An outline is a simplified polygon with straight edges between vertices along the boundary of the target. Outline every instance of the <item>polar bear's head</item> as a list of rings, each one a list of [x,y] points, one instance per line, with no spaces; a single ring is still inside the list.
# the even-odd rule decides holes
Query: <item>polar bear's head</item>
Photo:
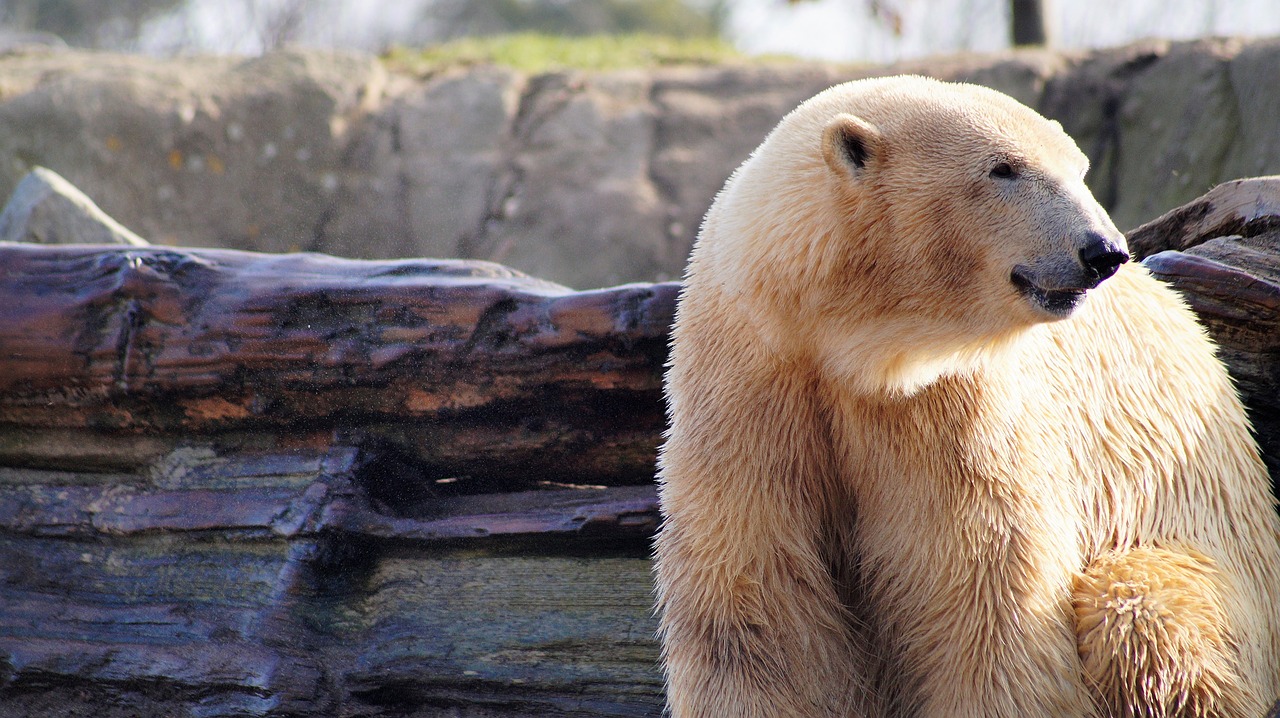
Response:
[[[1083,182],[1089,161],[1059,126],[1009,97],[986,88],[908,76],[860,81],[834,87],[800,106],[780,124],[730,181],[709,214],[701,240],[726,288],[752,301],[768,339],[780,345],[817,347],[828,360],[861,363],[846,369],[878,378],[871,382],[911,390],[1028,327],[1069,317],[1093,290],[1128,259],[1125,240]]]
[[[1002,94],[984,88],[916,80],[907,82],[876,102],[830,116],[823,130],[821,150],[838,194],[847,202],[863,200],[881,216],[882,228],[921,249],[919,281],[938,298],[959,287],[973,301],[977,292],[1002,294],[1006,304],[1033,321],[1068,317],[1087,293],[1126,261],[1125,241],[1084,184],[1088,161],[1058,123],[1048,120]],[[964,304],[966,297],[956,293],[948,299]]]

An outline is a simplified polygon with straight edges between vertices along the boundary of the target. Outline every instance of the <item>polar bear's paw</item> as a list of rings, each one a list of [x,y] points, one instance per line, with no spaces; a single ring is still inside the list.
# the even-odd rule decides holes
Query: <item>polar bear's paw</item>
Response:
[[[1104,715],[1120,718],[1193,718],[1258,716],[1264,711],[1261,698],[1249,695],[1237,669],[1237,655],[1214,576],[1216,572],[1212,560],[1197,552],[1144,547],[1104,554],[1092,562],[1077,579],[1073,593],[1079,651],[1086,677]]]

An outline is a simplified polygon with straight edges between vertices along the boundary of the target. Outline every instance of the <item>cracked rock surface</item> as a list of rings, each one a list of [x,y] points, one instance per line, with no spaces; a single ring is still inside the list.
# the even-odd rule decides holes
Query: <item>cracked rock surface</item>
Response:
[[[787,111],[837,81],[910,71],[991,85],[1061,121],[1093,161],[1090,184],[1121,227],[1130,227],[1229,179],[1280,172],[1280,40],[1217,39],[1178,43],[1152,41],[1090,53],[1037,51],[938,58],[899,66],[854,68],[802,63],[530,75],[494,66],[452,67],[419,77],[398,73],[370,56],[290,50],[251,60],[211,57],[161,60],[65,51],[0,56],[0,196],[8,195],[33,165],[49,166],[93,197],[105,211],[152,243],[272,251],[311,250],[358,258],[453,257],[494,260],[576,288],[679,278],[702,216],[725,179]]]

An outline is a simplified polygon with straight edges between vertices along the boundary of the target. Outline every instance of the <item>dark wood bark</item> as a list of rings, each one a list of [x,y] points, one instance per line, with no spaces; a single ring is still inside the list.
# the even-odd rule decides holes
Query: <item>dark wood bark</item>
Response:
[[[1236,180],[1218,185],[1204,195],[1134,229],[1127,233],[1130,250],[1139,260],[1166,249],[1183,251],[1214,238],[1237,235],[1245,237],[1259,235],[1280,227],[1280,177],[1256,177]]]
[[[345,448],[220,456],[188,447],[145,474],[95,475],[0,467],[0,715],[156,717],[177,715],[368,716],[437,715],[452,708],[467,716],[658,716],[662,706],[646,545],[658,521],[654,487],[544,485],[524,492],[427,497],[390,505],[370,496],[368,452]]]
[[[663,420],[660,382],[677,285],[660,283],[577,293],[488,263],[452,261],[357,262],[322,256],[141,248],[0,246],[0,608],[0,714],[55,716],[381,716],[454,714],[468,716],[658,716],[662,708],[646,546],[659,521],[652,469]]]
[[[488,480],[589,479],[594,483],[650,481],[657,435],[662,428],[661,370],[677,285],[636,285],[579,293],[487,263],[454,261],[361,262],[318,255],[267,255],[221,250],[0,246],[0,363],[0,432],[22,432],[23,441],[0,439],[0,461],[29,465],[66,463],[75,467],[137,465],[170,448],[164,437],[249,433],[287,435],[305,443],[389,443],[431,475],[481,477]]]

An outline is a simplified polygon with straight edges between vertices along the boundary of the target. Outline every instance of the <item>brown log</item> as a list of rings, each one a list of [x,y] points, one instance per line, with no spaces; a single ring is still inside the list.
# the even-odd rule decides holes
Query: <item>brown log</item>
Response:
[[[1280,366],[1276,359],[1280,356],[1280,225],[1270,231],[1251,237],[1223,237],[1201,241],[1185,252],[1165,251],[1149,257],[1144,263],[1154,275],[1170,283],[1181,292],[1217,344],[1219,356],[1226,362],[1246,404],[1264,457],[1274,480],[1280,477]]]
[[[0,533],[37,537],[122,538],[158,533],[194,533],[214,531],[239,540],[317,538],[333,530],[364,539],[409,541],[423,543],[495,537],[593,536],[614,539],[645,539],[653,534],[659,520],[655,487],[545,484],[529,491],[427,497],[388,505],[370,497],[357,452],[346,448],[323,453],[272,454],[213,460],[204,466],[217,473],[206,478],[159,485],[134,482],[103,482],[76,486],[58,485],[57,477],[28,470],[0,469]]]
[[[1142,259],[1165,250],[1186,250],[1212,238],[1235,235],[1246,236],[1258,235],[1280,226],[1280,175],[1239,179],[1218,185],[1200,197],[1136,228],[1127,233],[1129,247],[1135,258]]]
[[[1153,273],[1179,290],[1219,346],[1219,356],[1226,362],[1248,408],[1262,453],[1275,481],[1280,480],[1280,380],[1280,238],[1280,176],[1241,179],[1218,185],[1198,199],[1168,212],[1128,233],[1130,249]]]
[[[284,434],[323,444],[386,441],[436,474],[633,482],[648,481],[661,425],[661,372],[677,284],[645,284],[579,293],[490,263],[440,260],[358,261],[311,254],[271,255],[221,250],[0,245],[0,434],[0,461],[26,465],[57,464],[58,454],[84,430],[109,433],[102,450],[135,457],[116,443],[170,436],[212,436],[238,432]],[[95,463],[83,445],[71,449],[80,468]],[[161,440],[142,460],[171,448]],[[24,432],[24,441],[4,440],[4,432]]]
[[[83,716],[91,705],[128,707],[94,715],[146,718],[180,715],[396,716],[411,708],[453,706],[476,716],[659,716],[662,699],[646,544],[658,521],[656,493],[653,485],[620,487],[547,485],[536,491],[433,497],[388,506],[369,495],[366,452],[337,447],[326,451],[220,455],[180,449],[147,475],[98,476],[31,469],[0,468],[0,715]]]
[[[164,534],[88,542],[0,536],[0,715],[162,718],[178,715],[336,717],[458,714],[476,716],[585,718],[598,715],[661,716],[662,698],[648,562],[641,554],[598,554],[589,559],[565,553],[493,552],[352,544],[181,540]]]

